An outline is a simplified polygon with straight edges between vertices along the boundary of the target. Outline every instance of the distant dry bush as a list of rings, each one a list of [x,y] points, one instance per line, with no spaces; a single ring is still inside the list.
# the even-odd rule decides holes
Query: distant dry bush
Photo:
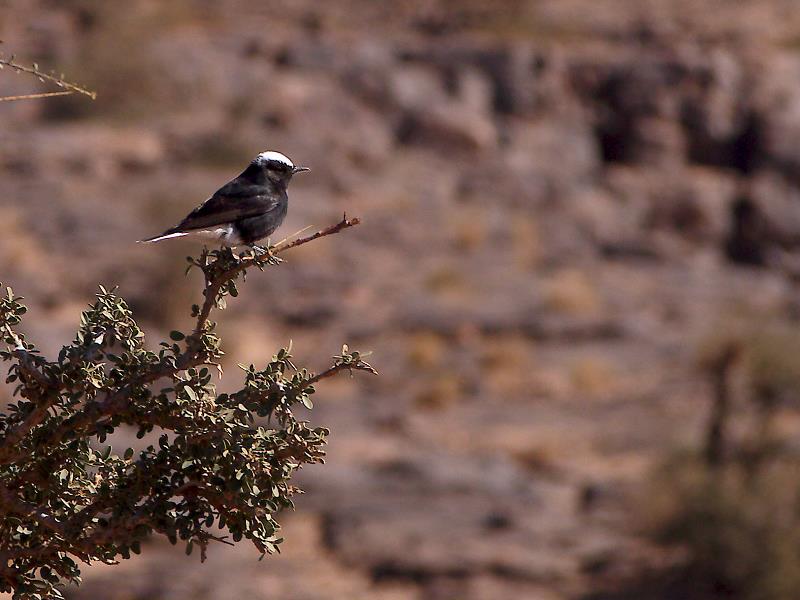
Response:
[[[685,457],[662,471],[660,485],[650,493],[660,496],[653,500],[658,509],[652,532],[659,543],[683,549],[688,557],[679,570],[678,589],[683,590],[686,599],[795,600],[800,584],[800,460],[788,457],[762,464],[755,476],[742,464],[731,463],[721,470],[709,470],[704,462]]]
[[[741,598],[745,600],[796,600],[800,586],[800,459],[796,445],[780,434],[777,417],[797,409],[800,392],[800,335],[784,323],[757,323],[727,322],[704,342],[699,363],[712,385],[713,401],[702,451],[675,458],[659,472],[644,508],[651,532],[659,542],[684,549],[686,557],[675,580],[687,598]]]

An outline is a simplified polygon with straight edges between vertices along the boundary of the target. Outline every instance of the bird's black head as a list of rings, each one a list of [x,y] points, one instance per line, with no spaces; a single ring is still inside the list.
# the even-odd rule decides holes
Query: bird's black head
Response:
[[[284,186],[288,184],[294,174],[310,170],[306,167],[297,167],[287,156],[275,151],[267,151],[259,154],[250,165],[257,167],[263,174],[268,179],[274,183]]]

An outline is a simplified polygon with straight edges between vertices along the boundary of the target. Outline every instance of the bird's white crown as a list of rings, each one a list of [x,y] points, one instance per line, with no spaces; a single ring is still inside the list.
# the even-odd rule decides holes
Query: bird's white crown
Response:
[[[263,164],[269,161],[275,161],[280,162],[285,164],[291,168],[294,168],[294,164],[292,162],[288,157],[281,153],[276,151],[266,151],[257,155],[254,162],[261,164]]]

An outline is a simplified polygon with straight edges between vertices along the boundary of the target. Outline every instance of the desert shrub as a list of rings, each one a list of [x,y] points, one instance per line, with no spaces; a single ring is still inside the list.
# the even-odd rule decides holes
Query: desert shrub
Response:
[[[189,268],[201,269],[205,280],[203,300],[191,308],[195,323],[191,332],[173,331],[156,352],[149,349],[128,305],[115,291],[101,288],[94,303],[82,314],[76,337],[52,359],[45,359],[20,329],[27,309],[9,287],[0,301],[0,336],[7,346],[0,356],[9,366],[7,381],[16,398],[0,416],[0,591],[13,592],[15,598],[59,598],[62,582],[79,583],[79,563],[98,561],[111,564],[141,551],[142,542],[153,535],[165,536],[172,544],[184,543],[187,554],[198,548],[202,559],[210,542],[232,543],[247,538],[262,555],[276,551],[281,540],[276,516],[299,490],[291,482],[293,474],[304,465],[322,462],[327,431],[297,417],[297,409],[310,408],[317,381],[343,371],[374,371],[359,353],[344,347],[328,369],[316,375],[295,366],[289,348],[280,349],[265,364],[242,366],[243,382],[235,393],[216,394],[214,382],[223,353],[211,316],[213,309],[223,309],[227,298],[235,297],[248,269],[278,265],[282,251],[354,225],[358,220],[345,220],[318,233],[277,248],[236,253],[229,249],[207,251],[189,261]],[[112,435],[122,427],[134,428],[138,437],[154,441],[140,448],[112,449]]]
[[[684,453],[660,469],[644,504],[650,531],[658,542],[682,549],[686,558],[679,565],[678,589],[688,598],[741,598],[747,600],[794,600],[800,587],[800,459],[795,448],[774,426],[777,414],[795,409],[800,380],[800,335],[784,323],[752,319],[719,328],[703,343],[699,361],[715,392],[703,451]]]
[[[683,589],[686,598],[740,598],[746,600],[794,600],[800,587],[800,463],[795,459],[783,458],[761,467],[755,477],[739,464],[727,464],[722,470],[710,470],[702,459],[685,457],[662,471],[658,498],[654,504],[660,508],[653,524],[652,532],[659,543],[682,548],[687,559],[680,565],[679,589]]]

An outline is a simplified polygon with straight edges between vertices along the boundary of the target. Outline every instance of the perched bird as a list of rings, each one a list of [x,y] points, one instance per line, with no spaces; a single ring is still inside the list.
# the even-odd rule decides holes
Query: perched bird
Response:
[[[197,235],[231,246],[244,244],[250,245],[272,234],[282,223],[287,213],[288,205],[287,187],[294,174],[309,170],[308,167],[296,167],[289,158],[279,152],[267,151],[258,154],[242,173],[219,189],[207,200],[190,213],[177,225],[156,236],[140,241],[148,243],[190,235]]]

